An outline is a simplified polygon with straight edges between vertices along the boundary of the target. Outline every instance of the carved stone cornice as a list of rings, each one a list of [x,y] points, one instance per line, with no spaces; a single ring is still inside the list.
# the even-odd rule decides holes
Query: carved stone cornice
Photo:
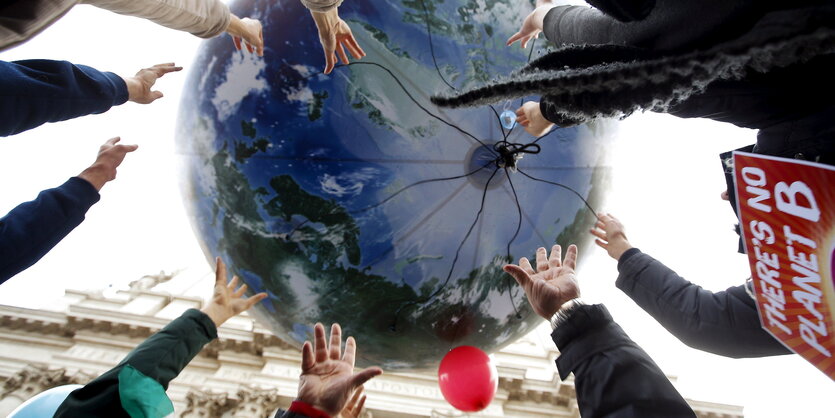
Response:
[[[66,369],[60,368],[50,369],[47,365],[39,364],[27,364],[23,369],[6,379],[3,385],[3,391],[0,396],[0,400],[12,394],[17,394],[23,399],[27,399],[32,396],[45,390],[55,387],[70,384],[85,384],[95,377],[82,372],[72,374],[68,374]]]
[[[219,392],[214,392],[210,390],[190,390],[186,396],[186,408],[180,416],[181,418],[214,417],[220,417],[226,412],[237,406],[238,401],[228,397],[227,393]]]

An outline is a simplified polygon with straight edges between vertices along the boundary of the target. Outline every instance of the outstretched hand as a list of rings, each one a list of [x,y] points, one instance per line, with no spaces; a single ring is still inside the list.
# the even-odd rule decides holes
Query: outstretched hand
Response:
[[[382,374],[383,370],[378,367],[371,367],[357,373],[353,373],[356,350],[356,343],[353,337],[347,337],[344,355],[341,351],[341,327],[337,324],[333,324],[331,329],[330,342],[326,344],[325,330],[323,324],[317,323],[314,328],[314,345],[306,341],[302,349],[302,368],[297,399],[331,415],[335,415],[341,412],[356,389],[372,378]]]
[[[342,410],[338,416],[338,418],[356,418],[360,417],[366,398],[364,394],[364,387],[360,385],[354,392],[352,396]]]
[[[255,53],[259,56],[263,56],[264,52],[264,41],[262,24],[257,19],[245,18],[241,19],[232,14],[232,18],[226,32],[231,35],[236,50],[240,51],[245,46],[249,53]]]
[[[220,257],[216,257],[216,275],[213,295],[206,307],[202,310],[206,315],[210,317],[217,327],[236,315],[252,307],[257,303],[269,296],[262,292],[245,299],[243,297],[247,289],[246,283],[238,289],[239,278],[235,275],[232,280],[227,284],[226,280],[227,276],[226,266]]]
[[[99,149],[97,157],[93,164],[77,176],[87,181],[98,191],[100,191],[107,182],[115,179],[117,174],[117,169],[123,161],[128,153],[135,151],[139,145],[130,145],[118,144],[120,137],[115,137],[106,141]]]
[[[619,260],[623,253],[632,248],[626,236],[624,227],[620,221],[614,217],[608,214],[600,214],[594,229],[589,231],[596,237],[595,243],[600,247],[606,250],[609,255],[615,260]]]
[[[535,137],[540,137],[546,134],[555,124],[545,118],[541,111],[539,102],[527,101],[520,108],[516,110],[517,122],[524,127],[526,132]]]
[[[537,267],[535,271],[526,257],[521,258],[518,265],[510,264],[504,265],[504,271],[511,275],[523,288],[530,304],[537,314],[549,321],[563,304],[579,296],[579,287],[574,270],[576,266],[577,252],[577,247],[572,244],[568,248],[564,262],[561,258],[561,245],[552,246],[550,257],[548,257],[545,248],[538,248],[536,254]]]
[[[564,0],[536,0],[535,9],[525,18],[519,31],[509,38],[506,45],[511,46],[515,41],[520,41],[522,48],[526,48],[528,43],[532,39],[537,38],[542,31],[544,26],[544,21],[545,17],[550,10],[557,7],[571,4]]]
[[[312,15],[317,27],[321,44],[325,55],[325,65],[324,74],[329,74],[337,64],[337,55],[343,64],[348,64],[349,60],[345,50],[346,48],[355,59],[361,59],[366,55],[357,42],[348,24],[338,16],[338,9],[333,9],[326,12],[320,12],[310,11]]]
[[[168,73],[182,70],[183,67],[179,67],[172,63],[165,63],[163,64],[158,64],[148,68],[141,69],[135,76],[124,79],[128,89],[129,96],[128,100],[142,104],[148,104],[158,99],[163,97],[163,93],[159,91],[152,91],[151,89],[159,78]]]

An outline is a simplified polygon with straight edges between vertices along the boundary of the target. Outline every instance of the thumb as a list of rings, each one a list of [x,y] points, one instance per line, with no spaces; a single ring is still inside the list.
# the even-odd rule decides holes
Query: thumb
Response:
[[[160,91],[152,91],[151,94],[152,101],[162,98],[164,96],[162,92]]]
[[[351,390],[364,384],[370,379],[383,374],[383,370],[378,367],[371,367],[355,374],[351,378]]]
[[[512,276],[517,282],[521,286],[525,289],[530,285],[532,281],[528,273],[524,271],[520,266],[509,264],[504,266],[504,271]]]

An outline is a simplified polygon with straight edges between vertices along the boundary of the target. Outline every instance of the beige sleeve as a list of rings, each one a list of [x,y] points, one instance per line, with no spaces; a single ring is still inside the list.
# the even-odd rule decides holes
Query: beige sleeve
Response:
[[[228,6],[220,0],[81,0],[83,4],[88,4],[120,14],[143,18],[168,28],[187,32],[202,38],[210,38],[225,32],[231,20],[231,14]]]
[[[300,0],[303,5],[307,8],[312,11],[321,12],[325,12],[331,10],[340,6],[343,0]]]

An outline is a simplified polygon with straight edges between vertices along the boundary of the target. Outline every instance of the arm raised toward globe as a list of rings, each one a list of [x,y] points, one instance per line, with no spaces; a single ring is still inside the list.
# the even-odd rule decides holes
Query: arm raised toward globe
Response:
[[[309,9],[318,30],[320,40],[325,56],[325,65],[324,74],[329,74],[338,62],[337,55],[344,65],[350,63],[345,50],[346,48],[355,59],[362,59],[366,54],[357,42],[349,26],[338,16],[338,7],[342,0],[301,0],[303,5]]]
[[[561,379],[565,379],[574,372],[578,404],[582,416],[587,417],[628,415],[646,417],[695,417],[693,411],[654,362],[614,321],[603,305],[585,305],[576,300],[580,293],[575,271],[578,248],[573,244],[568,247],[565,260],[561,260],[561,246],[554,245],[549,258],[545,248],[539,248],[536,253],[536,271],[526,258],[521,259],[519,265],[508,264],[503,267],[523,288],[530,304],[536,313],[552,322],[552,338],[561,353],[556,362]]]

